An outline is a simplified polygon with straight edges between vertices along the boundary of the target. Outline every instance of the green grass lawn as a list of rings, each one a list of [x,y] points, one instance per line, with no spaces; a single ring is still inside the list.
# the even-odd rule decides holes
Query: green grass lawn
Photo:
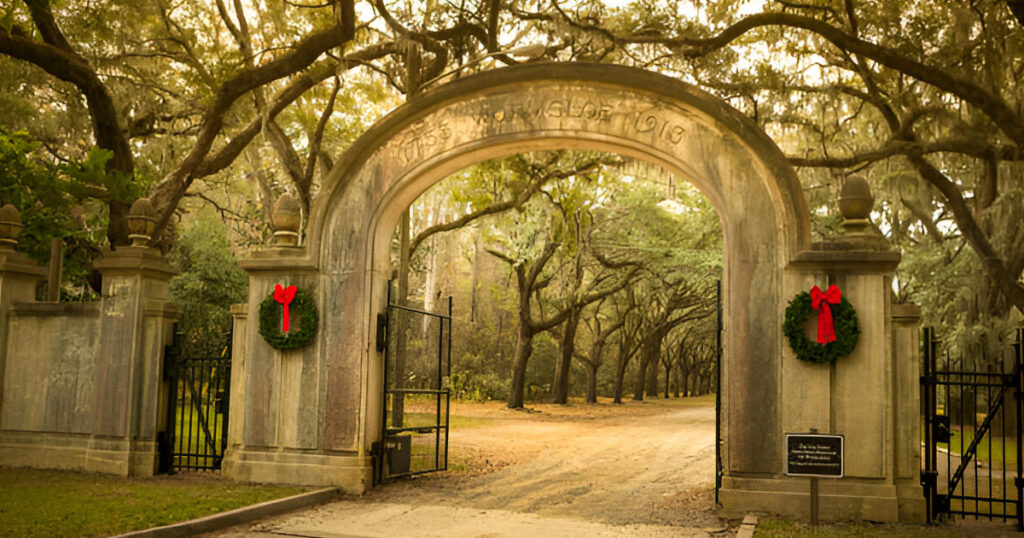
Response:
[[[297,487],[235,483],[209,474],[197,476],[192,474],[146,478],[126,478],[95,474],[0,467],[0,536],[23,537],[82,537],[111,535],[163,525],[217,513],[306,491]]]
[[[1004,461],[1008,467],[1017,462],[1017,446],[1015,437],[1006,438],[987,435],[981,439],[977,448],[977,457],[979,462],[991,462],[996,466],[1001,466]],[[950,451],[955,454],[960,454],[968,448],[973,441],[975,432],[970,428],[960,430],[953,426],[950,443],[937,443],[939,447]]]

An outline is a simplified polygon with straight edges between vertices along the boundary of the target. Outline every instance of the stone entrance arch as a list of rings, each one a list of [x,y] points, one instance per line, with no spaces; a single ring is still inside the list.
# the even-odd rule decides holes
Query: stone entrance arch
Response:
[[[896,397],[883,391],[893,388],[891,316],[886,285],[899,256],[881,253],[852,265],[834,252],[815,252],[810,242],[808,211],[797,178],[778,148],[756,125],[720,100],[684,83],[639,69],[608,65],[551,63],[501,69],[469,77],[429,92],[402,106],[367,132],[343,155],[326,180],[308,221],[306,246],[268,248],[242,264],[251,273],[249,303],[237,309],[229,446],[224,464],[226,475],[241,479],[335,485],[356,493],[371,487],[371,444],[380,438],[382,356],[376,351],[375,316],[385,308],[390,241],[400,215],[419,194],[442,178],[481,160],[527,151],[552,148],[604,150],[652,162],[695,184],[719,211],[724,237],[724,349],[722,379],[723,505],[726,511],[761,510],[798,513],[806,507],[806,480],[784,477],[784,433],[816,430],[848,435],[847,450],[847,478],[823,487],[823,494],[837,501],[834,515],[885,520],[908,519],[900,505],[922,496],[919,487],[911,494],[895,468],[914,464],[915,452],[896,442],[893,427],[914,428],[896,420]],[[857,351],[836,367],[800,364],[783,344],[780,328],[787,299],[827,277],[837,278],[860,313],[864,334]],[[277,281],[315,289],[322,318],[315,344],[292,352],[277,352],[264,343],[256,331],[258,304]],[[864,386],[876,386],[879,392],[863,401]]]

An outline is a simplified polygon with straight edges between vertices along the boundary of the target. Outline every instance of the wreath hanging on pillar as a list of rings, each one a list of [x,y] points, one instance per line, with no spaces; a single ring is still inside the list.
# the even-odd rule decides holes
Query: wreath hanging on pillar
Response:
[[[818,363],[832,363],[837,359],[851,353],[857,345],[860,332],[856,310],[842,295],[837,285],[832,284],[825,293],[816,285],[809,292],[802,292],[791,300],[786,310],[783,332],[798,359]],[[815,311],[818,316],[816,341],[812,341],[805,335],[804,324]]]
[[[316,332],[318,323],[318,312],[312,297],[304,290],[294,285],[285,287],[276,283],[274,289],[261,303],[259,311],[259,332],[272,348],[283,350],[290,350],[305,346],[311,341]]]

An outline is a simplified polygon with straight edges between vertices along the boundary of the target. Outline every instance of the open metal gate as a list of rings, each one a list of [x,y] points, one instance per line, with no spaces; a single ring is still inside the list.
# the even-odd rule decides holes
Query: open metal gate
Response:
[[[719,279],[716,284],[716,359],[715,374],[716,378],[715,389],[715,415],[716,419],[715,432],[715,506],[720,505],[719,494],[722,484],[723,471],[721,425],[721,372],[723,319],[722,312],[722,283]]]
[[[181,356],[181,336],[175,328],[172,344],[165,349],[164,375],[168,388],[166,403],[166,430],[158,437],[160,456],[160,472],[171,473],[183,470],[219,470],[227,443],[228,416],[231,360],[230,333],[226,337],[227,341],[220,356],[196,358]]]
[[[389,479],[445,470],[448,465],[448,445],[450,390],[452,298],[447,300],[447,313],[428,312],[395,303],[389,282],[387,312],[378,317],[378,347],[384,352],[383,381],[382,440],[374,445],[374,480],[377,485]]]
[[[978,371],[946,353],[940,353],[940,345],[932,328],[925,328],[923,335],[922,404],[924,419],[924,453],[921,479],[927,503],[929,522],[943,514],[1015,520],[1019,530],[1024,530],[1024,491],[1022,444],[1022,389],[1024,385],[1024,329],[1018,329],[1011,359],[1000,361],[987,371]]]

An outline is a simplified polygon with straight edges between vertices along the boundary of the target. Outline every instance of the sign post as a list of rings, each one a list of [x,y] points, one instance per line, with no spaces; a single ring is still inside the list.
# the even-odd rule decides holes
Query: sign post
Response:
[[[812,526],[817,526],[819,509],[818,496],[818,477],[835,478],[842,478],[844,473],[844,437],[840,435],[834,435],[811,433],[805,434],[786,434],[786,476],[805,476],[810,477],[810,517]]]

